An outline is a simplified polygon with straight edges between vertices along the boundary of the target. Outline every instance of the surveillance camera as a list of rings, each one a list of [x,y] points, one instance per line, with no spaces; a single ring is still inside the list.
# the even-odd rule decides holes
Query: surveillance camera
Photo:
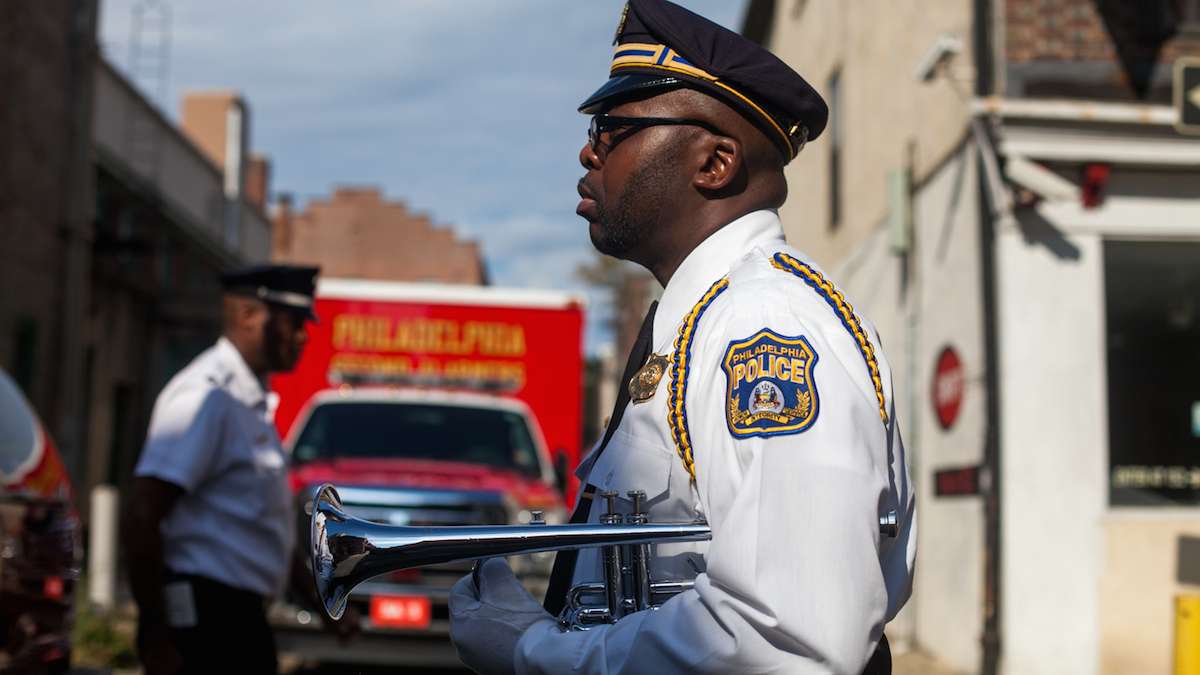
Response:
[[[940,35],[932,46],[921,59],[914,71],[914,76],[918,81],[927,82],[932,81],[942,65],[961,52],[963,47],[962,41],[958,38],[947,34]]]

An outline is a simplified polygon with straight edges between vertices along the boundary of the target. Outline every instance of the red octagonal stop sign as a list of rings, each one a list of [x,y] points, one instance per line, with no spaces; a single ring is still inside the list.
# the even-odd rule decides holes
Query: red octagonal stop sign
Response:
[[[950,429],[956,421],[962,405],[965,386],[962,362],[954,348],[946,345],[941,351],[936,361],[931,391],[933,407],[941,427],[946,430]]]

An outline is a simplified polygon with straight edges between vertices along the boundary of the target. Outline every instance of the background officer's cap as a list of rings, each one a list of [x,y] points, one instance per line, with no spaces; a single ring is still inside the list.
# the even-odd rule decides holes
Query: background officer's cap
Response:
[[[694,88],[719,98],[751,120],[777,145],[788,161],[795,157],[806,141],[817,138],[825,127],[829,111],[822,98],[802,77],[769,51],[744,37],[666,0],[628,0],[614,41],[616,45],[609,80],[580,106],[580,112],[592,114],[606,110],[626,101],[650,96],[683,86]]]
[[[319,267],[283,265],[258,265],[227,272],[221,275],[221,283],[225,292],[259,299],[269,304],[302,311],[307,313],[308,318],[315,321],[317,317],[313,310],[315,288]]]

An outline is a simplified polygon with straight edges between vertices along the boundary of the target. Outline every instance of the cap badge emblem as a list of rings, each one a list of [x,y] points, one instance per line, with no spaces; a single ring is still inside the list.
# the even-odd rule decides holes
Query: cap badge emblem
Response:
[[[624,5],[613,39],[613,45],[617,44],[620,36],[625,26],[629,11],[629,5],[628,2]]]

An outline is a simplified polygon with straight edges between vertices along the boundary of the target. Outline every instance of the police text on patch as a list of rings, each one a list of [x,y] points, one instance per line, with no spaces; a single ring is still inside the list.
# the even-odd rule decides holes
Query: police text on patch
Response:
[[[813,372],[818,356],[804,336],[788,337],[765,328],[747,338],[730,342],[723,360],[723,369],[726,375],[726,415],[729,431],[735,437],[761,437],[799,433],[809,429],[817,418],[819,403]]]

